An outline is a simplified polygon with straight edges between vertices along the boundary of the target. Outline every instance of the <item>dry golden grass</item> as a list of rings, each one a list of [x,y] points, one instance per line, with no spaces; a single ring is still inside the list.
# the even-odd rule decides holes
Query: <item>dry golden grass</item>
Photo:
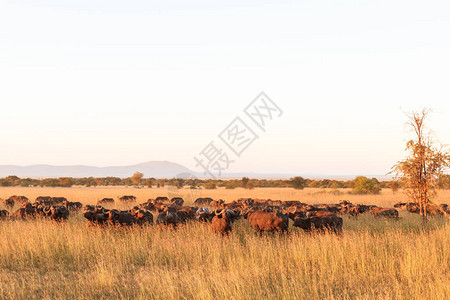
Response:
[[[66,197],[71,201],[79,201],[85,204],[94,204],[100,199],[107,197],[111,197],[117,199],[118,196],[127,195],[134,195],[138,198],[138,202],[144,202],[150,198],[154,198],[158,196],[167,196],[171,197],[180,196],[184,198],[188,204],[198,197],[210,197],[216,199],[222,199],[229,203],[237,198],[246,197],[279,200],[299,200],[308,203],[336,203],[342,199],[347,199],[355,203],[368,204],[376,204],[382,206],[391,206],[397,202],[407,200],[401,191],[394,194],[388,189],[384,189],[381,195],[348,195],[349,189],[341,189],[337,190],[314,188],[307,188],[303,190],[297,190],[289,188],[257,188],[250,190],[239,188],[228,190],[229,189],[220,188],[213,190],[204,190],[176,189],[171,187],[155,188],[113,187],[91,187],[55,188],[26,188],[2,187],[0,190],[0,198],[4,199],[14,194],[19,195],[25,195],[33,201],[37,196],[62,196]],[[450,203],[450,190],[445,190],[440,192],[437,202]],[[336,191],[340,192],[338,195]]]
[[[0,298],[13,299],[43,298],[50,299],[109,299],[113,298],[162,299],[353,299],[450,299],[450,225],[446,219],[434,219],[422,227],[419,216],[402,213],[399,221],[376,219],[369,215],[363,215],[357,220],[344,217],[344,232],[339,236],[331,234],[307,234],[292,227],[289,235],[266,235],[259,237],[250,230],[245,219],[234,224],[232,236],[224,238],[213,234],[207,224],[190,223],[175,230],[147,226],[143,228],[93,228],[86,225],[81,215],[72,215],[68,223],[58,224],[45,220],[0,221]],[[344,198],[356,203],[370,203],[388,207],[404,198],[400,192],[394,195],[388,190],[377,196],[332,195],[317,189],[294,190],[288,189],[247,189],[202,191],[201,195],[230,201],[240,197],[255,197],[288,200],[296,199],[310,203],[334,203]],[[118,187],[98,188],[0,188],[0,198],[22,193],[32,199],[39,195],[65,196],[72,201],[95,203],[99,198],[131,194],[137,196],[140,202],[159,195],[167,195],[167,189],[139,189]],[[443,192],[440,201],[449,203],[450,192]],[[179,193],[187,198],[191,191],[182,189]]]

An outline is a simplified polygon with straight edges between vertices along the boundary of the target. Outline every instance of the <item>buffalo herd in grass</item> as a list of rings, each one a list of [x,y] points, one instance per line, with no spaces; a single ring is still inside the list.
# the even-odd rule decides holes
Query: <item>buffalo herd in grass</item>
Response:
[[[313,231],[327,231],[338,233],[342,231],[343,220],[341,216],[345,214],[355,218],[364,213],[370,213],[376,217],[399,219],[398,209],[402,209],[412,213],[419,213],[420,209],[414,202],[398,203],[392,208],[384,208],[373,205],[353,204],[345,199],[336,204],[320,204],[314,205],[303,203],[299,201],[287,201],[264,199],[241,198],[230,203],[226,203],[222,200],[214,200],[210,198],[199,198],[190,206],[185,206],[183,198],[177,197],[170,199],[166,197],[158,197],[134,206],[129,210],[108,209],[107,207],[115,204],[115,200],[111,198],[103,198],[95,205],[83,205],[79,202],[71,202],[62,197],[39,196],[32,204],[26,196],[13,196],[2,201],[5,207],[11,210],[17,205],[21,205],[10,217],[9,210],[0,210],[0,219],[24,219],[42,217],[57,221],[63,221],[68,219],[71,212],[82,212],[89,225],[100,226],[124,226],[154,224],[175,227],[191,220],[210,224],[213,231],[223,235],[229,234],[235,221],[241,218],[247,219],[250,227],[259,233],[268,232],[288,232],[290,218],[293,222],[293,226],[298,227],[308,232]],[[427,213],[433,216],[450,216],[450,207],[445,204],[428,206]],[[121,196],[118,200],[125,203],[136,203],[136,196]],[[155,222],[153,214],[157,215]]]

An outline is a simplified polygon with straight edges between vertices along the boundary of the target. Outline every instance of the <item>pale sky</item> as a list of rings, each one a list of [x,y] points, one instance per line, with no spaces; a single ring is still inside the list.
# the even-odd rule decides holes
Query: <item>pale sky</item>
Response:
[[[311,173],[335,175],[352,174],[385,174],[396,161],[404,157],[404,147],[408,134],[404,112],[427,107],[433,109],[429,124],[442,143],[450,143],[450,1],[205,1],[106,1],[80,0],[74,1],[0,0],[0,141],[0,164],[28,165],[33,164],[73,165],[78,164],[101,166],[134,164],[152,160],[170,160],[197,171],[193,158],[227,126],[263,90],[285,113],[269,124],[267,130],[229,167],[229,172],[248,171],[270,173]]]

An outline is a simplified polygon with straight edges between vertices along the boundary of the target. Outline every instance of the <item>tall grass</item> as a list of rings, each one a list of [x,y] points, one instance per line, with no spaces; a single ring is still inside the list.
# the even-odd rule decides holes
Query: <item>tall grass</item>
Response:
[[[358,219],[344,218],[344,230],[341,235],[327,234],[308,234],[292,227],[288,235],[266,234],[260,237],[249,228],[246,219],[234,223],[232,235],[224,238],[212,233],[208,225],[193,222],[174,230],[148,226],[141,228],[105,228],[89,227],[80,215],[73,215],[67,223],[58,224],[45,220],[13,221],[0,221],[0,299],[30,299],[34,298],[55,299],[109,299],[113,298],[162,299],[253,299],[257,298],[284,299],[450,299],[450,225],[446,219],[434,219],[424,226],[418,216],[402,213],[400,221],[377,219],[365,214]],[[57,195],[76,195],[76,189],[61,190]],[[71,199],[79,201],[82,195]],[[304,202],[313,201],[314,195]],[[302,195],[307,199],[307,191]]]

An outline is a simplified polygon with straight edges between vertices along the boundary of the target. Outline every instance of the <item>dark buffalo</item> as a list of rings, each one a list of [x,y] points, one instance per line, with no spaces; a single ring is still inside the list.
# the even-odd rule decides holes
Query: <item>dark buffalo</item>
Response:
[[[363,213],[369,210],[370,207],[366,205],[362,205],[358,204],[356,205],[346,205],[341,207],[340,212],[349,214],[350,216],[357,217],[358,215]]]
[[[294,219],[294,223],[293,226],[301,228],[306,231],[318,230],[321,231],[329,230],[337,233],[342,231],[343,222],[342,218],[338,217],[334,214],[330,215],[314,216],[303,218],[299,217]]]
[[[400,218],[397,210],[393,208],[392,209],[388,208],[374,207],[370,209],[370,213],[371,213],[376,217],[397,218],[396,219]]]
[[[44,215],[48,217],[53,220],[58,221],[63,221],[68,219],[69,215],[69,210],[64,206],[57,206],[53,205],[53,206],[44,207],[43,210]]]
[[[158,202],[162,202],[169,203],[170,201],[168,197],[164,196],[159,196],[155,198],[155,201]]]
[[[406,207],[408,204],[408,202],[399,202],[395,204],[394,203],[394,208],[406,209]]]
[[[71,202],[66,200],[66,201],[63,202],[63,205],[70,211],[71,211],[75,212],[80,210],[83,206],[84,205],[80,202]]]
[[[147,202],[145,203],[139,204],[139,208],[151,211],[157,211],[157,209],[153,203]]]
[[[61,205],[68,200],[64,197],[56,197],[44,196],[40,196],[36,198],[36,203],[41,204],[47,206],[57,205]]]
[[[16,202],[21,203],[21,204],[27,202],[25,203],[29,202],[29,199],[27,197],[23,196],[20,196],[14,195],[8,198],[11,199]]]
[[[350,201],[346,200],[341,200],[339,203],[339,204],[344,206],[349,205],[353,205]]]
[[[9,216],[9,212],[6,210],[0,210],[0,219],[7,219]]]
[[[210,204],[213,200],[212,198],[198,198],[194,201],[193,205],[196,207],[209,206]]]
[[[181,221],[176,211],[177,210],[172,207],[163,207],[165,208],[161,209],[159,215],[158,215],[156,220],[156,224],[176,227]]]
[[[195,219],[196,217],[196,210],[198,210],[194,207],[186,206],[176,206],[177,213],[178,212],[185,212],[187,215],[187,219]]]
[[[23,203],[21,208],[20,208],[11,216],[14,218],[20,218],[25,219],[30,217],[34,217],[36,214],[36,206],[38,205],[33,205],[30,203]]]
[[[256,202],[251,198],[240,198],[236,200],[237,203],[249,206],[251,206]]]
[[[53,197],[51,198],[53,205],[62,205],[66,200],[67,202],[67,198],[63,197]]]
[[[282,232],[287,232],[288,228],[289,220],[288,215],[280,213],[270,212],[255,211],[251,211],[244,214],[244,218],[247,218],[250,225],[254,230],[261,233],[265,231],[269,232],[273,232],[277,231]]]
[[[98,200],[97,205],[113,204],[115,203],[114,199],[112,198],[104,198],[100,200]]]
[[[218,200],[214,200],[208,205],[214,208],[223,208],[223,206],[225,202],[224,200],[220,199]]]
[[[15,201],[13,199],[9,198],[4,200],[3,201],[3,202],[6,208],[11,209],[13,209],[15,205]]]
[[[176,213],[180,222],[182,223],[186,223],[188,219],[190,219],[189,213],[185,211],[176,211]]]
[[[198,221],[203,222],[211,222],[213,218],[215,215],[215,213],[211,213],[209,209],[205,207],[200,207],[196,212],[196,217]]]
[[[152,214],[148,211],[141,209],[138,207],[134,207],[134,208],[130,210],[130,212],[134,217],[136,221],[136,224],[140,225],[149,224],[153,224],[153,214]]]
[[[35,209],[36,215],[44,217],[47,215],[44,212],[44,208],[48,207],[42,204],[38,204],[37,202],[37,206],[36,204]]]
[[[288,200],[286,201],[282,201],[282,206],[286,208],[289,207],[296,207],[304,205],[305,204],[297,200]]]
[[[329,211],[323,209],[319,209],[319,210],[312,211],[308,211],[305,213],[306,217],[319,216],[329,216],[334,215],[336,214]]]
[[[102,225],[106,223],[108,219],[108,217],[107,213],[98,212],[92,211],[88,211],[83,214],[83,215],[89,222],[90,224],[97,225]]]
[[[113,209],[106,213],[108,216],[108,220],[110,225],[123,225],[130,226],[134,224],[136,220],[134,216],[128,211],[119,211],[115,209]]]
[[[173,197],[170,201],[171,203],[181,206],[184,204],[184,199],[180,197]]]
[[[306,212],[301,210],[298,210],[298,208],[294,206],[286,210],[287,213],[289,218],[292,220],[299,217],[306,217]]]
[[[119,197],[119,200],[125,202],[132,202],[136,201],[136,197],[131,195],[126,195]]]
[[[107,212],[108,214],[109,210],[104,208],[103,207],[99,205],[95,206],[96,205],[86,205],[84,208],[84,212],[83,216],[88,220],[90,225],[103,225],[107,223],[108,217]]]
[[[40,204],[47,205],[51,205],[51,201],[52,197],[50,196],[38,196],[35,201],[36,202]]]

